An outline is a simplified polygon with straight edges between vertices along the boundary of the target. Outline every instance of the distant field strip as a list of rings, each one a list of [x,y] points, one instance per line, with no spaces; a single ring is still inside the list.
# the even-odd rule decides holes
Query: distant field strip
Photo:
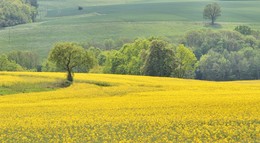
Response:
[[[92,74],[75,74],[75,82],[72,86],[51,91],[25,93],[0,96],[0,142],[121,142],[222,142],[260,142],[260,81],[213,82],[167,78],[118,75]],[[1,75],[0,86],[7,83],[11,84],[17,81],[28,82],[25,78],[21,78],[21,75],[31,76],[32,78],[43,77],[47,80],[54,80],[58,78],[65,78],[65,73],[6,73]]]

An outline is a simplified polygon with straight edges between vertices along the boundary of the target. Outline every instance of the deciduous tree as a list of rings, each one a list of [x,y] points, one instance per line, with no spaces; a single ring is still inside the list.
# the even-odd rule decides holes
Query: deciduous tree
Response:
[[[169,44],[164,41],[160,40],[153,40],[151,43],[150,49],[144,67],[144,73],[145,75],[156,76],[171,76],[173,70],[174,58],[174,54],[172,49],[167,48],[168,45]]]
[[[9,61],[6,55],[0,55],[0,71],[22,71],[23,69],[20,65],[15,63],[16,62],[10,61]]]
[[[196,64],[197,60],[194,54],[191,50],[187,48],[183,45],[179,45],[176,49],[175,56],[174,60],[175,62],[174,76],[180,78],[192,78],[194,77],[194,73],[196,68]]]
[[[220,5],[216,3],[211,3],[213,4],[209,4],[205,6],[203,14],[203,18],[208,19],[212,20],[211,21],[211,25],[214,25],[215,22],[218,17],[221,16],[221,9]]]
[[[73,81],[73,69],[79,66],[85,66],[87,62],[88,66],[89,66],[93,63],[89,57],[89,56],[83,48],[77,44],[73,43],[65,42],[61,43],[57,43],[51,51],[49,55],[49,60],[56,64],[56,66],[62,69],[67,71],[67,80],[71,82]]]

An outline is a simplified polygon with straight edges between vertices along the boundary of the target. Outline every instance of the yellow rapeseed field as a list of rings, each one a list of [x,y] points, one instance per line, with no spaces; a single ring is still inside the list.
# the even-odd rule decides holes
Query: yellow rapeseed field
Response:
[[[152,142],[218,142],[222,143],[229,142],[260,142],[260,81],[213,82],[167,78],[118,75],[92,74],[75,74],[75,83],[69,87],[46,92],[26,93],[0,96],[0,142],[27,142],[81,142]],[[64,73],[6,73],[0,73],[0,86],[5,85],[11,85],[18,82],[32,82],[36,84],[41,81],[54,81],[60,78],[66,78]]]

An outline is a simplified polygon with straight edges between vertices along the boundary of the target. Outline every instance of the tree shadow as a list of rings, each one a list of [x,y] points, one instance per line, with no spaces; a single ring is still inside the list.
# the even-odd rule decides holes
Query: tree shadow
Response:
[[[213,25],[210,23],[206,23],[205,22],[204,27],[208,28],[217,29],[221,29],[222,27],[222,25],[218,23],[216,23]]]

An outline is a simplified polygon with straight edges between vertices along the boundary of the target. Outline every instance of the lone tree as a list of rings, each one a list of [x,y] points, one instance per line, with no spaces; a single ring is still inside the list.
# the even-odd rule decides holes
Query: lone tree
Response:
[[[78,6],[78,10],[83,10],[83,7],[82,6]]]
[[[84,49],[80,46],[75,43],[65,42],[62,43],[57,43],[51,51],[49,55],[49,60],[55,64],[56,64],[56,66],[62,69],[67,71],[67,80],[71,82],[73,82],[73,69],[80,66],[85,66],[87,62],[88,66],[93,64],[93,63],[92,59]]]
[[[209,4],[205,6],[203,14],[203,18],[206,19],[210,19],[211,21],[211,25],[214,25],[214,23],[219,16],[221,16],[221,7],[216,3],[211,3],[213,4]]]

